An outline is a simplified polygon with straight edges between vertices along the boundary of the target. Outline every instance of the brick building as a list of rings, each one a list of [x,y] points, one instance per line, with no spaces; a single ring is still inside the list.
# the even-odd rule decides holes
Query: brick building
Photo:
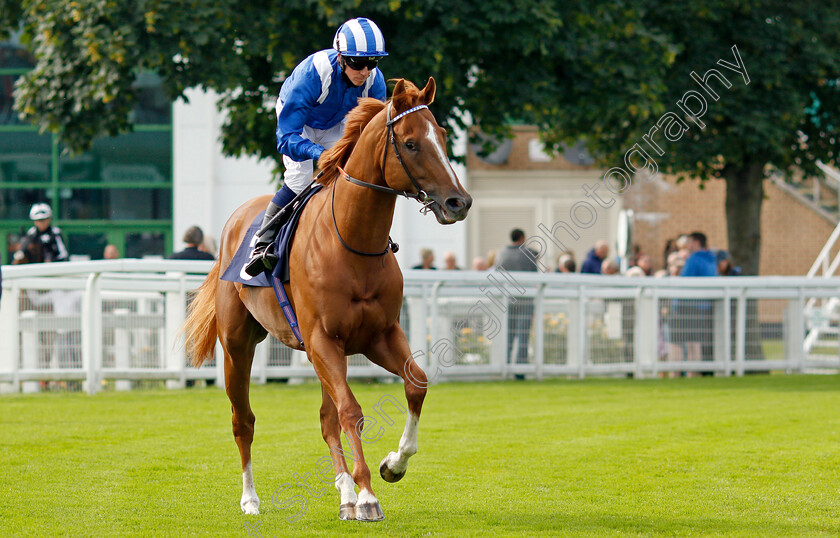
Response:
[[[480,159],[472,149],[468,152],[467,165],[470,189],[475,201],[468,236],[468,255],[475,256],[505,245],[507,231],[515,226],[540,239],[534,241],[534,247],[546,246],[547,266],[555,267],[560,243],[573,250],[579,263],[597,239],[607,239],[611,246],[610,256],[615,256],[616,226],[620,209],[633,209],[635,218],[633,241],[652,257],[655,269],[663,267],[663,252],[667,240],[694,231],[706,232],[711,247],[728,249],[725,209],[725,183],[721,180],[708,181],[700,188],[700,181],[689,180],[679,183],[671,176],[661,176],[649,183],[637,182],[622,196],[614,196],[601,185],[603,171],[586,164],[586,160],[572,151],[553,159],[541,151],[535,127],[516,126],[513,138],[502,151],[486,159]],[[831,217],[819,212],[783,187],[768,179],[765,183],[765,199],[762,211],[761,275],[805,275],[836,225]],[[597,220],[589,227],[576,226],[569,214],[579,202],[587,203],[597,211]],[[609,208],[603,207],[585,194],[584,185],[591,187],[601,183],[598,193],[604,201],[616,200]],[[548,235],[552,228],[556,233],[554,242]],[[569,229],[579,236],[576,240]],[[568,227],[556,226],[562,222]]]

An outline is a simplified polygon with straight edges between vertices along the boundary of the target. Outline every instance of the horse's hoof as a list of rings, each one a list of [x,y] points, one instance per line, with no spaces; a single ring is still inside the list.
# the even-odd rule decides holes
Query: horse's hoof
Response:
[[[353,503],[347,503],[340,506],[339,520],[356,520],[356,505]]]
[[[397,482],[402,479],[405,475],[405,471],[397,474],[391,471],[391,470],[387,465],[387,458],[383,460],[380,466],[380,475],[386,482],[393,483]]]
[[[241,503],[241,508],[244,514],[251,515],[259,515],[259,500],[253,500],[253,499]]]
[[[357,504],[355,508],[356,514],[356,520],[363,521],[379,521],[384,519],[384,514],[378,501],[373,503]]]

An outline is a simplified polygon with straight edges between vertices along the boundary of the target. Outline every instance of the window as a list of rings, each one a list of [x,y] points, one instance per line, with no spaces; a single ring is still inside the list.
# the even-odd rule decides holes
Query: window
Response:
[[[40,134],[36,127],[20,120],[13,108],[14,83],[34,66],[34,58],[13,38],[11,42],[0,43],[0,262],[10,264],[15,238],[33,224],[28,217],[30,206],[37,202],[47,202],[52,206],[55,224],[61,228],[71,254],[100,260],[105,244],[114,244],[127,257],[162,256],[172,249],[172,124],[171,105],[162,87],[161,80],[155,73],[138,73],[135,85],[138,95],[138,103],[131,115],[135,132],[119,136],[97,140],[89,152],[71,156],[52,134]]]

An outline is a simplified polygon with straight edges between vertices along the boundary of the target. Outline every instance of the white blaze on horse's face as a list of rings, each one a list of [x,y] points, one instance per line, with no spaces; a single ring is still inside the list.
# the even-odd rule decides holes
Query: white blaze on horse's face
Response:
[[[459,182],[450,164],[443,146],[438,138],[435,126],[433,122],[429,121],[427,124],[427,128],[426,137],[434,149],[436,155],[443,165],[449,174],[450,180],[455,188],[459,188]]]

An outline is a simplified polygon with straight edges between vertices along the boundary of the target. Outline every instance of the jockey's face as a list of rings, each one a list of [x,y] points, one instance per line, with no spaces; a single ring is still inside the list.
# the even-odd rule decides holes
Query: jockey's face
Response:
[[[37,229],[41,232],[43,232],[47,230],[50,226],[51,219],[47,218],[48,219],[43,219],[35,220],[34,223]]]
[[[345,73],[348,79],[357,87],[362,86],[369,75],[371,71],[367,65],[360,70],[353,69],[348,65],[346,61],[342,61],[342,66]]]

